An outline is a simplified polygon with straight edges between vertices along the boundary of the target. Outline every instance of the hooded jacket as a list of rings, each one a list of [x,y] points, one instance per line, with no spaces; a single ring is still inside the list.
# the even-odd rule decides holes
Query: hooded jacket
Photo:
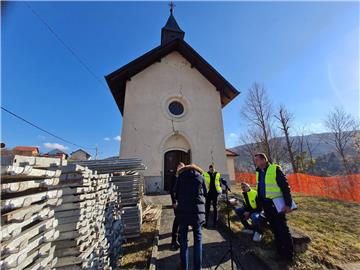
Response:
[[[176,193],[177,209],[177,216],[179,224],[189,225],[193,225],[202,224],[205,222],[205,198],[207,191],[204,179],[202,175],[203,173],[202,169],[197,166],[192,164],[193,165],[188,165],[180,169],[178,173],[179,175],[177,181],[176,190],[175,195]]]

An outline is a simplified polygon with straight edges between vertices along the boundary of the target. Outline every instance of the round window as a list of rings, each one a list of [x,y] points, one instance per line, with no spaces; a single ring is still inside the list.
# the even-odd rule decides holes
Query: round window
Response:
[[[171,114],[176,115],[174,116],[179,116],[183,114],[184,112],[184,107],[180,102],[176,101],[172,101],[169,105],[168,108]]]

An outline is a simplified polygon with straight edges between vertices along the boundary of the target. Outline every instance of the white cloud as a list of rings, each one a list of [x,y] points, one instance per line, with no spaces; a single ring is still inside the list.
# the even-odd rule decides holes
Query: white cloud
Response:
[[[229,136],[229,137],[234,139],[238,138],[238,135],[234,133],[230,133]]]
[[[114,140],[121,141],[121,137],[119,136],[117,136],[113,138]]]
[[[69,148],[65,146],[58,143],[54,143],[46,142],[48,143],[44,143],[43,146],[48,149],[58,149],[62,151],[64,151],[68,149]]]
[[[104,140],[105,141],[110,141],[110,138],[109,137],[105,137]]]

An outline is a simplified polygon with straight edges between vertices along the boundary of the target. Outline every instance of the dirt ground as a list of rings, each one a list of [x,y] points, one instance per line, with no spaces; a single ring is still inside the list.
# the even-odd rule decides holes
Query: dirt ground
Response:
[[[121,260],[119,269],[147,269],[149,266],[152,250],[154,238],[156,227],[156,220],[154,220],[149,222],[145,222],[142,224],[141,233],[140,237],[135,238],[130,240],[122,246],[123,248],[124,254]]]

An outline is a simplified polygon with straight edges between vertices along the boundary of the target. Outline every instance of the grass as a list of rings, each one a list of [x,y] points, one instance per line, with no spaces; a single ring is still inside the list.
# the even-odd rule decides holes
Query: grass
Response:
[[[319,197],[307,196],[299,194],[293,194],[295,200],[299,209],[288,215],[288,223],[291,227],[304,234],[309,236],[312,240],[305,252],[296,254],[295,264],[288,268],[296,270],[303,269],[342,269],[342,265],[350,263],[360,263],[360,225],[359,221],[360,213],[360,204],[353,202],[347,202],[324,198]],[[238,217],[237,218],[232,210],[231,221],[233,230],[237,235],[245,244],[255,248],[259,255],[268,259],[274,256],[274,249],[272,233],[268,230],[264,234],[262,243],[256,243],[252,242],[250,237],[239,233],[242,227]],[[234,185],[231,190],[240,196],[241,192],[239,185]]]
[[[124,254],[121,260],[119,269],[148,269],[151,257],[152,250],[154,238],[156,227],[156,220],[151,221],[143,223],[141,229],[141,236],[130,240],[122,246],[124,251]]]

